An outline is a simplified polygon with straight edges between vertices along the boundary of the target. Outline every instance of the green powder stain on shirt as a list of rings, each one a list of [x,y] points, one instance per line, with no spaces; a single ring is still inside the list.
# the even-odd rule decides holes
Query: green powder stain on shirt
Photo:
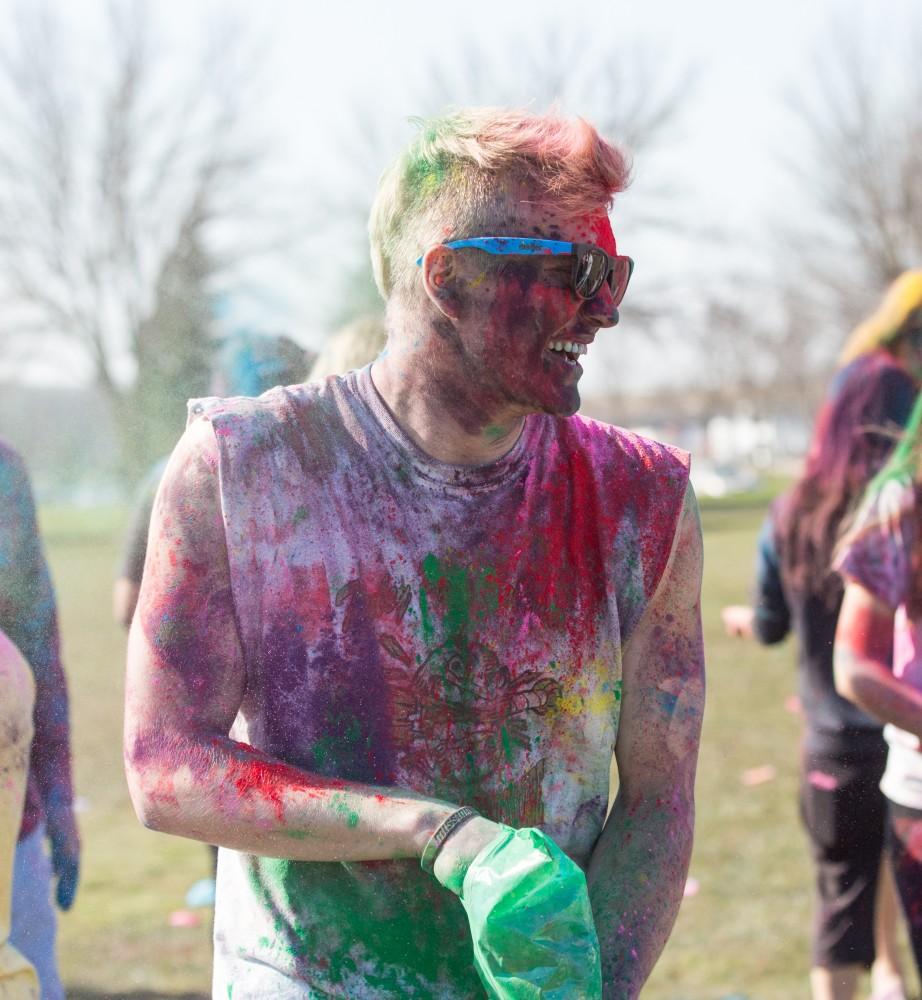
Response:
[[[467,639],[472,617],[479,621],[487,621],[497,613],[499,608],[499,585],[495,570],[491,567],[474,568],[441,561],[431,552],[422,560],[423,579],[420,591],[420,604],[423,621],[423,636],[428,642],[432,637],[432,624],[427,587],[443,595],[444,607],[443,624],[444,640],[462,646]]]
[[[464,568],[442,563],[434,554],[429,553],[423,561],[424,581],[444,594],[444,610],[443,627],[446,640],[456,642],[466,633],[469,620],[469,598],[468,573]]]
[[[362,739],[362,726],[358,719],[338,713],[331,713],[328,722],[331,735],[325,736],[315,742],[312,747],[312,751],[316,768],[323,769],[331,765],[345,755],[351,752]]]
[[[431,892],[431,878],[420,870],[418,860],[370,863],[316,863],[252,857],[248,859],[253,888],[265,902],[282,899],[295,901],[295,912],[305,913],[306,919],[287,920],[280,912],[276,918],[277,937],[270,946],[281,955],[288,955],[297,963],[321,951],[330,957],[330,965],[322,972],[325,982],[334,986],[361,975],[370,991],[396,997],[438,995],[406,990],[408,969],[413,977],[434,984],[444,979],[457,984],[465,997],[479,995],[479,984],[465,938],[467,923],[460,901],[447,891]],[[356,907],[354,871],[360,870],[367,884],[362,906]]]
[[[434,634],[434,629],[430,613],[427,593],[424,587],[421,587],[419,591],[419,601],[422,638],[428,646],[433,640]]]
[[[304,505],[300,505],[294,512],[292,520],[292,524],[296,526],[297,525],[308,518],[308,510]]]

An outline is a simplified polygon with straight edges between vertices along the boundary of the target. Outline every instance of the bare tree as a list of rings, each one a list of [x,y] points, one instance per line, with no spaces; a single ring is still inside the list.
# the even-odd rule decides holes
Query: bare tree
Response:
[[[699,322],[693,326],[701,360],[699,379],[728,408],[757,405],[766,413],[797,415],[808,424],[850,329],[877,303],[884,288],[904,270],[922,263],[922,79],[915,45],[885,47],[866,22],[840,19],[825,31],[809,74],[788,97],[791,133],[780,157],[794,186],[787,198],[773,191],[768,246],[767,273],[739,275],[727,282],[725,291],[708,288]],[[903,39],[922,38],[922,22],[900,28]]]
[[[849,329],[879,297],[884,287],[905,269],[918,266],[922,257],[922,82],[916,42],[922,39],[922,21],[901,27],[903,49],[895,38],[885,41],[869,29],[871,25],[850,18],[824,33],[824,44],[815,57],[812,77],[789,102],[802,141],[797,144],[797,155],[786,157],[807,209],[782,228],[781,241],[787,273],[796,273],[802,301],[814,324],[833,326],[839,334],[828,338],[831,354]]]
[[[696,381],[704,393],[709,412],[716,414],[742,411],[752,416],[796,419],[809,426],[828,373],[826,345],[809,335],[813,318],[811,304],[795,286],[760,283],[750,275],[735,275],[728,284],[734,291],[716,292],[712,290],[703,298],[691,335],[703,364]]]
[[[22,3],[16,10],[15,28],[0,45],[0,293],[6,311],[5,339],[18,345],[57,342],[77,346],[90,363],[95,381],[108,399],[134,472],[163,444],[162,432],[139,435],[144,422],[169,421],[176,434],[182,425],[181,400],[205,388],[210,318],[207,298],[213,278],[240,259],[213,237],[218,226],[242,219],[246,183],[258,166],[251,120],[245,137],[247,79],[253,69],[232,20],[209,22],[207,37],[191,59],[180,59],[160,41],[145,0],[110,3],[102,43],[86,47],[97,54],[96,62],[77,62],[84,47],[66,43],[75,26],[58,7]]]

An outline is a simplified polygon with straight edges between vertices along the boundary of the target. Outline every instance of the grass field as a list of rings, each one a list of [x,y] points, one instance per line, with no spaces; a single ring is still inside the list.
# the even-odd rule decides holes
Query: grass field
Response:
[[[684,902],[674,933],[643,996],[652,1000],[789,1000],[806,997],[807,933],[810,918],[809,869],[795,807],[799,720],[784,705],[796,687],[791,645],[767,650],[726,638],[720,629],[719,608],[746,598],[761,505],[723,505],[704,511],[706,563],[703,611],[708,655],[709,691],[698,785],[698,823],[691,874],[701,888]],[[210,951],[207,912],[200,927],[169,927],[168,914],[182,907],[186,888],[209,869],[203,846],[151,833],[140,827],[130,807],[121,766],[120,743],[124,638],[110,618],[110,589],[124,518],[122,511],[72,512],[52,509],[41,512],[44,536],[59,597],[65,658],[71,685],[76,784],[83,808],[80,818],[84,847],[82,886],[74,910],[61,919],[60,961],[71,998],[102,998],[205,997],[209,990]],[[742,784],[743,771],[765,765],[776,768],[776,778],[752,787]]]

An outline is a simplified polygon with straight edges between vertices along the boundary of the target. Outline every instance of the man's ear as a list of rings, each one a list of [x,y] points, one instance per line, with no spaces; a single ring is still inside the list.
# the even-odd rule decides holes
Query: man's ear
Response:
[[[456,320],[460,317],[461,307],[457,266],[455,254],[449,249],[441,245],[432,246],[425,254],[422,263],[422,273],[424,286],[427,296],[440,312],[449,319]]]

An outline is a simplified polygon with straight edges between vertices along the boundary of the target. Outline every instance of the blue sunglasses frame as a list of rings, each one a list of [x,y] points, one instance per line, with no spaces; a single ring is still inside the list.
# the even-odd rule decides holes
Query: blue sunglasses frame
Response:
[[[478,249],[493,255],[553,256],[573,255],[574,261],[571,283],[573,290],[580,298],[589,299],[595,296],[607,279],[614,301],[614,308],[619,305],[623,298],[633,271],[634,263],[632,258],[620,255],[613,256],[595,245],[545,239],[521,237],[498,237],[494,236],[463,239],[441,244],[450,249],[470,248]],[[604,259],[604,267],[595,272],[600,275],[587,292],[581,291],[579,278],[580,266],[586,254],[597,255]],[[423,255],[416,260],[417,267],[422,265]]]

